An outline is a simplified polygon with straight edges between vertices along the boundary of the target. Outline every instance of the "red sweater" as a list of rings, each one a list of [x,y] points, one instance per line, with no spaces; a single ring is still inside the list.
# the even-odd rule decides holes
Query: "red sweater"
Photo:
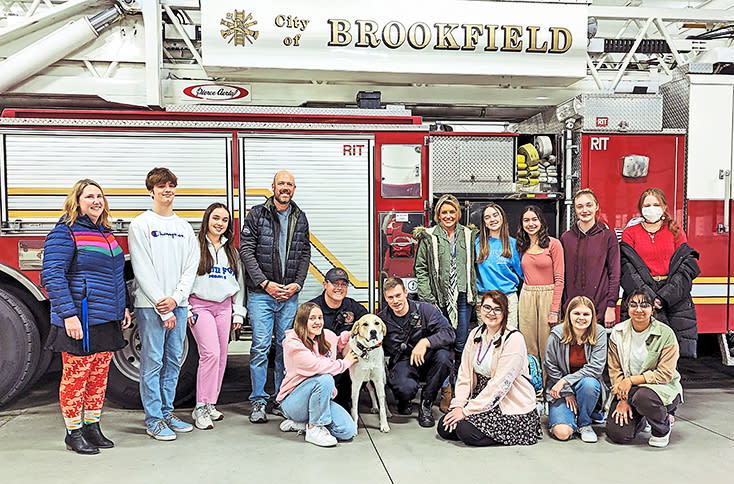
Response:
[[[666,223],[663,223],[660,229],[654,233],[654,237],[648,232],[644,228],[641,223],[626,228],[622,235],[622,241],[630,245],[645,263],[649,270],[652,276],[662,276],[667,275],[670,261],[674,252],[679,246],[687,241],[685,233],[681,230],[677,238],[673,236]]]

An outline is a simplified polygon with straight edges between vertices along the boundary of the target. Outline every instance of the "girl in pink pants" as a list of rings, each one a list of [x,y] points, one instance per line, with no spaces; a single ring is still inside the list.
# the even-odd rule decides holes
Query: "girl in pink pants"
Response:
[[[204,214],[200,232],[198,236],[201,252],[197,274],[189,300],[190,308],[188,323],[197,342],[199,354],[199,364],[197,376],[197,403],[192,415],[196,427],[203,430],[213,429],[213,421],[223,420],[223,415],[215,407],[219,395],[226,366],[229,337],[231,330],[240,328],[245,315],[243,271],[239,261],[239,255],[233,243],[233,230],[231,216],[225,205],[217,202],[208,207]]]

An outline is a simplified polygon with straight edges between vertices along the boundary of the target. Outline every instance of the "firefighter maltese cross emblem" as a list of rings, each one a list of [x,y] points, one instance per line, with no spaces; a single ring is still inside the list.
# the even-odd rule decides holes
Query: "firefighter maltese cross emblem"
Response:
[[[244,10],[240,11],[234,10],[234,13],[226,13],[226,18],[220,20],[220,24],[228,28],[221,30],[221,37],[231,43],[234,41],[234,46],[245,46],[245,39],[251,44],[259,37],[259,31],[250,29],[258,22],[253,19],[251,12],[246,15]]]

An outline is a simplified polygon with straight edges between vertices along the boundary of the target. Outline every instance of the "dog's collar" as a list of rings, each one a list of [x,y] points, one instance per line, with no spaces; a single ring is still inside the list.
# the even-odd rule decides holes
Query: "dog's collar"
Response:
[[[376,345],[374,346],[366,346],[362,344],[357,340],[355,338],[354,342],[356,347],[359,351],[358,356],[363,359],[366,358],[370,351],[382,346],[382,341]]]

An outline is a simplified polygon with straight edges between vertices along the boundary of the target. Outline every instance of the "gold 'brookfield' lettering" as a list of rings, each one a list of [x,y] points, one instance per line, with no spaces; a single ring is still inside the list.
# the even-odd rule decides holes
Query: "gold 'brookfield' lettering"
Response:
[[[347,19],[327,19],[330,26],[330,38],[327,45],[331,47],[346,47],[352,44],[359,48],[376,48],[382,44],[387,48],[396,49],[406,44],[413,49],[420,50],[432,45],[433,50],[457,50],[474,51],[478,49],[489,52],[493,51],[563,54],[573,46],[573,37],[569,29],[562,27],[549,27],[546,31],[550,36],[550,43],[547,39],[541,43],[541,27],[535,26],[477,24],[435,23],[432,27],[423,22],[417,22],[407,27],[399,21],[390,21],[381,28],[377,21],[360,19],[353,21],[356,28],[356,42],[352,30],[353,24]]]

